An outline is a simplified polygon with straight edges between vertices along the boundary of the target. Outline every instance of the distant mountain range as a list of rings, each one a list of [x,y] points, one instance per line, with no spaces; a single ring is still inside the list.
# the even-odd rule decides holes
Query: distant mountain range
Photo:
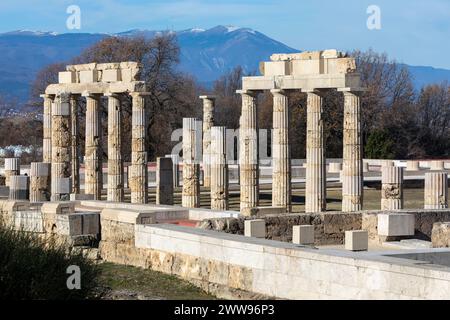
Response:
[[[257,71],[259,62],[268,59],[272,53],[290,53],[299,51],[252,29],[226,26],[218,26],[207,30],[197,28],[176,32],[177,39],[180,46],[181,52],[179,69],[195,76],[200,83],[209,84],[239,64],[248,72]],[[141,30],[135,30],[114,34],[98,34],[76,33],[58,34],[51,32],[39,32],[23,30],[0,34],[0,94],[7,97],[23,102],[29,97],[29,88],[37,72],[43,67],[51,63],[67,61],[78,55],[85,49],[102,39],[111,36],[124,36],[143,35],[147,37],[154,37],[159,31]],[[412,74],[417,88],[429,83],[440,82],[446,80],[450,82],[450,70],[416,66],[407,66]]]

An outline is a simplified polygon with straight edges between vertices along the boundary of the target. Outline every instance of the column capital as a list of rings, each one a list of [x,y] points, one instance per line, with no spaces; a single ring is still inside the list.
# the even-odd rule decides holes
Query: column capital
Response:
[[[203,95],[199,96],[200,99],[205,100],[216,100],[217,98],[217,96],[215,95]]]
[[[337,88],[338,93],[339,92],[343,92],[344,94],[349,93],[357,95],[364,92],[368,91],[368,89],[367,88],[359,87],[346,87],[344,88]]]
[[[152,94],[149,92],[132,92],[128,94],[133,98],[136,97],[142,97],[149,96]]]
[[[100,94],[89,92],[91,91],[83,91],[81,95],[83,97],[89,98],[93,98],[96,99],[100,97]]]
[[[236,90],[237,95],[238,94],[245,95],[255,96],[259,93],[257,91],[253,90]]]
[[[55,97],[55,95],[53,94],[41,94],[40,97],[44,99],[54,99]]]
[[[287,91],[282,89],[271,89],[270,91],[273,95],[278,94],[283,95],[287,95]]]
[[[108,92],[104,93],[105,98],[106,97],[119,98],[120,98],[121,94],[122,93],[111,92]]]

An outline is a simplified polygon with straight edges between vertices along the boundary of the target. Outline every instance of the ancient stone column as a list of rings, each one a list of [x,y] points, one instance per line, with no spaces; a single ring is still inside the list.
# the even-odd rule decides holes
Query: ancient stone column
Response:
[[[361,112],[360,107],[360,98],[357,92],[343,91],[344,99],[344,121],[343,144],[343,159],[342,204],[342,212],[349,212],[362,210],[363,206],[363,171],[361,121],[360,116]]]
[[[180,158],[178,154],[169,154],[164,156],[172,159],[173,169],[173,184],[174,188],[179,187],[180,185],[180,181],[179,166]]]
[[[51,115],[53,101],[55,100],[53,95],[42,94],[44,95],[39,96],[44,99],[43,120],[43,162],[50,163],[52,158],[52,154],[51,147],[52,143],[51,140],[51,133],[52,113]]]
[[[63,92],[56,96],[55,101],[52,107],[52,125],[51,123],[52,133],[51,139],[52,143],[51,176],[51,201],[67,201],[70,199],[71,185],[71,137],[70,94]]]
[[[29,178],[28,176],[20,175],[10,176],[9,198],[9,200],[28,200],[29,198]]]
[[[20,159],[18,158],[6,158],[5,161],[5,186],[10,186],[10,177],[13,176],[20,175]]]
[[[273,97],[273,123],[272,158],[273,156],[272,165],[273,170],[272,179],[272,206],[277,207],[282,207],[286,208],[287,212],[291,212],[291,164],[289,142],[289,118],[288,99],[284,91],[280,90],[271,90]]]
[[[156,204],[161,205],[173,205],[174,201],[173,200],[174,191],[173,180],[173,164],[171,158],[157,158],[156,179],[156,183],[157,187],[156,192]]]
[[[85,147],[85,194],[93,194],[95,200],[101,200],[101,193],[103,185],[102,158],[102,148],[101,144],[102,138],[101,122],[100,97],[97,95],[86,92],[82,94],[86,99],[86,124]]]
[[[49,163],[36,162],[32,162],[30,170],[30,192],[29,194],[30,198],[30,202],[41,202],[50,200],[51,192],[50,168],[51,164]]]
[[[448,177],[447,173],[443,172],[426,172],[425,175],[424,205],[424,209],[443,209],[448,208]]]
[[[194,118],[183,118],[183,175],[182,198],[182,206],[184,207],[193,208],[200,207],[200,151],[202,147],[200,142],[202,130],[201,128],[202,122]]]
[[[72,94],[70,99],[71,111],[71,146],[72,168],[72,193],[76,194],[80,194],[80,165],[79,142],[79,137],[78,139],[79,131],[78,98],[78,96]]]
[[[110,93],[107,94],[108,100],[108,168],[107,191],[107,200],[115,202],[124,202],[124,171],[122,153],[122,120],[120,96],[118,94]]]
[[[132,93],[133,104],[132,105],[132,159],[130,179],[129,183],[131,190],[131,203],[148,203],[148,173],[146,143],[146,123],[147,125],[145,102],[145,93]]]
[[[307,159],[306,178],[305,201],[305,212],[309,213],[326,211],[326,164],[324,146],[324,137],[323,133],[324,127],[322,116],[323,110],[323,103],[322,98],[318,92],[307,92],[307,136],[306,155]]]
[[[211,138],[210,129],[214,124],[214,116],[215,102],[216,96],[200,96],[199,98],[203,100],[203,187],[210,187],[211,173],[211,167],[210,163],[211,153]]]
[[[211,209],[222,210],[228,210],[229,207],[228,202],[228,187],[229,183],[228,178],[228,167],[226,155],[226,127],[218,127],[211,127],[211,200]]]
[[[403,167],[387,166],[382,166],[382,185],[381,206],[381,210],[396,210],[403,209]]]
[[[246,208],[253,208],[259,206],[259,177],[258,132],[257,109],[257,97],[255,92],[246,90],[238,90],[237,93],[241,94],[242,100],[242,111],[240,121],[239,141],[240,145],[239,152],[240,178],[240,207],[241,211]]]

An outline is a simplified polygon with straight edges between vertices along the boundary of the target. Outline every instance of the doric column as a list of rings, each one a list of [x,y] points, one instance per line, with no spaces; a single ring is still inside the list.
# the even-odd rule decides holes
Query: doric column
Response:
[[[363,182],[362,149],[362,138],[360,118],[360,98],[357,92],[344,91],[344,119],[343,142],[343,159],[342,204],[342,212],[349,212],[362,210],[363,206]]]
[[[324,144],[324,126],[322,117],[323,111],[323,100],[319,92],[307,92],[307,132],[306,155],[307,159],[306,170],[305,212],[309,213],[326,211],[326,166]]]
[[[403,167],[387,166],[382,166],[382,187],[381,206],[381,210],[396,210],[403,209]]]
[[[147,121],[146,116],[145,99],[146,93],[132,93],[131,95],[133,100],[132,107],[132,159],[130,180],[129,182],[131,189],[131,203],[148,203],[148,175],[146,143],[146,125]]]
[[[258,132],[257,109],[257,96],[255,92],[246,90],[238,90],[237,93],[241,94],[242,100],[242,111],[240,119],[240,133],[239,137],[240,145],[239,153],[240,175],[240,207],[241,211],[246,208],[253,208],[259,206],[259,175]]]
[[[50,200],[50,163],[32,162],[30,170],[30,202],[41,202]]]
[[[18,158],[6,158],[5,161],[5,186],[10,186],[10,177],[13,176],[20,175],[20,159]]]
[[[215,96],[200,96],[199,98],[203,100],[203,162],[203,186],[210,187],[211,173],[211,167],[210,163],[211,153],[211,140],[210,127],[214,126],[214,122]]]
[[[122,120],[120,96],[118,94],[110,93],[105,95],[108,97],[108,168],[107,191],[107,200],[115,202],[124,202],[124,173],[122,153]]]
[[[273,125],[272,156],[273,160],[272,165],[273,169],[272,198],[272,206],[277,207],[285,207],[289,213],[291,210],[291,165],[289,141],[289,112],[288,99],[285,93],[281,90],[271,90],[273,97]]]
[[[172,159],[173,171],[173,184],[174,188],[179,187],[180,185],[180,181],[179,168],[179,162],[180,162],[179,158],[180,158],[178,154],[169,154],[164,156]]]
[[[229,207],[228,202],[228,167],[226,155],[226,127],[220,126],[222,127],[211,127],[211,209],[224,210],[228,210]]]
[[[80,174],[79,176],[80,168],[79,140],[79,125],[78,102],[78,96],[72,94],[70,99],[71,111],[71,146],[72,168],[72,193],[76,194],[80,194]]]
[[[28,200],[29,198],[29,178],[28,176],[20,175],[10,176],[9,198],[9,200]]]
[[[443,172],[426,172],[425,175],[424,205],[424,209],[443,209],[448,208],[448,177],[447,173]]]
[[[102,139],[101,120],[100,100],[98,95],[86,92],[82,94],[86,99],[86,119],[85,152],[85,194],[93,194],[95,200],[101,200],[101,194],[103,183],[102,160],[102,150],[101,143]]]
[[[51,147],[52,144],[51,139],[51,133],[52,113],[51,115],[53,100],[54,102],[54,95],[43,94],[43,95],[39,96],[44,99],[43,120],[43,162],[50,163],[52,158],[52,154]]]
[[[51,126],[52,132],[51,139],[52,143],[51,176],[51,201],[67,201],[70,199],[71,185],[71,132],[70,99],[71,94],[66,92],[56,95],[55,102],[52,107],[52,122]]]
[[[156,192],[156,204],[161,205],[173,205],[173,195],[174,191],[173,180],[173,166],[172,159],[168,157],[164,158],[157,158],[156,179],[156,183],[157,187]]]
[[[182,198],[182,206],[184,207],[193,208],[200,207],[200,151],[202,147],[200,142],[202,133],[202,122],[194,118],[183,118],[183,175]]]

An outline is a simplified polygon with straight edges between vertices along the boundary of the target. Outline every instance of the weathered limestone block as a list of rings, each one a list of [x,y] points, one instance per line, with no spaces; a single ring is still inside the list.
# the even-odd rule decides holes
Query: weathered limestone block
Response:
[[[93,194],[96,200],[101,200],[101,193],[103,184],[102,161],[102,144],[101,113],[99,96],[88,92],[84,92],[83,95],[86,99],[86,124],[85,147],[85,194]]]
[[[26,211],[30,210],[30,204],[28,201],[14,200],[4,200],[0,201],[0,223],[7,226],[13,226],[14,224],[14,218],[15,212],[20,211]]]
[[[444,165],[444,161],[431,161],[430,170],[435,171],[443,171],[445,170]]]
[[[342,170],[342,163],[330,163],[329,166],[328,172],[331,173],[340,173]]]
[[[50,173],[51,163],[33,162],[32,161],[30,171],[30,202],[41,202],[50,200],[51,192],[51,180]]]
[[[165,205],[173,205],[174,201],[173,172],[173,166],[171,158],[157,158],[156,179],[157,190],[156,191],[156,204]]]
[[[5,184],[8,188],[10,185],[10,178],[11,176],[20,175],[20,159],[18,158],[6,158],[5,161]]]
[[[58,73],[58,82],[61,84],[69,84],[76,83],[77,80],[76,77],[77,76],[75,72],[71,71],[64,71]]]
[[[286,207],[254,207],[252,208],[246,208],[242,210],[241,209],[241,214],[248,217],[253,216],[263,216],[273,214],[284,214],[288,213]]]
[[[360,107],[360,98],[357,92],[343,92],[344,96],[344,116],[343,149],[343,165],[342,188],[342,212],[349,212],[362,210],[363,206],[363,185],[362,154],[361,112]]]
[[[226,127],[211,127],[210,131],[211,135],[211,209],[224,210],[228,210],[229,207],[228,202],[228,167],[226,155]]]
[[[307,245],[314,244],[314,226],[312,225],[300,225],[298,226],[294,226],[293,229],[293,238],[292,242],[295,244],[303,245]]]
[[[326,165],[324,147],[323,124],[322,115],[323,109],[322,102],[322,98],[317,92],[307,92],[307,144],[306,148],[307,164],[306,174],[305,201],[305,212],[309,213],[326,211]]]
[[[448,208],[448,178],[447,173],[443,172],[427,172],[425,175],[424,209],[439,209]]]
[[[55,98],[55,102],[52,106],[52,138],[51,136],[52,146],[51,175],[51,200],[54,201],[68,200],[71,189],[71,136],[70,93],[62,92]]]
[[[38,208],[33,210],[19,211],[14,211],[14,229],[20,231],[30,232],[37,233],[45,233],[44,224],[42,213]]]
[[[367,251],[368,249],[368,232],[363,230],[354,230],[352,231],[346,231],[345,234],[345,249],[351,251]]]
[[[146,140],[146,121],[147,123],[146,114],[145,99],[146,93],[131,93],[133,102],[132,107],[132,164],[129,184],[131,189],[131,203],[148,203],[148,176]]]
[[[415,233],[415,218],[414,214],[408,214],[397,213],[393,214],[380,214],[377,216],[378,220],[378,225],[377,227],[378,231],[378,235],[385,236],[413,236]]]
[[[202,122],[194,118],[183,118],[183,177],[182,200],[182,206],[185,207],[195,208],[200,207],[200,166],[199,162],[201,155],[200,151],[201,147],[200,139]]]
[[[273,136],[272,147],[273,167],[272,202],[272,207],[285,207],[287,212],[291,212],[291,165],[289,141],[289,113],[288,98],[285,92],[281,90],[271,90],[273,97]]]
[[[265,238],[266,236],[266,231],[265,220],[263,219],[257,219],[253,220],[245,220],[244,225],[244,234],[246,237]]]
[[[10,177],[9,194],[9,200],[28,200],[29,198],[29,177],[27,176],[19,175],[15,175]]]
[[[116,94],[108,94],[108,170],[108,183],[107,200],[115,202],[124,202],[124,171],[122,155],[122,117],[120,96]]]
[[[211,151],[212,153],[211,144],[211,134],[210,130],[214,125],[215,102],[216,96],[201,96],[199,97],[203,102],[203,187],[210,187],[211,173]]]
[[[59,202],[44,202],[40,210],[41,210],[43,219],[44,229],[46,233],[57,233],[57,228],[56,221],[58,215],[70,214],[75,212],[75,202],[61,201]]]
[[[399,167],[389,166],[382,166],[382,181],[381,210],[398,210],[403,209],[403,168]]]
[[[257,111],[257,97],[256,92],[245,90],[237,91],[237,93],[242,95],[242,113],[240,119],[239,140],[240,148],[239,146],[240,184],[240,209],[250,208],[259,206],[259,170],[258,147],[258,134]]]
[[[407,161],[407,164],[406,171],[419,171],[420,169],[419,165],[419,161]]]
[[[100,214],[93,212],[78,212],[76,213],[64,214],[60,214],[56,216],[56,226],[58,234],[62,235],[71,236],[91,235],[96,236],[100,233]]]
[[[442,222],[438,223],[434,223],[432,231],[432,236],[431,236],[433,248],[449,248],[450,246],[450,222]]]

